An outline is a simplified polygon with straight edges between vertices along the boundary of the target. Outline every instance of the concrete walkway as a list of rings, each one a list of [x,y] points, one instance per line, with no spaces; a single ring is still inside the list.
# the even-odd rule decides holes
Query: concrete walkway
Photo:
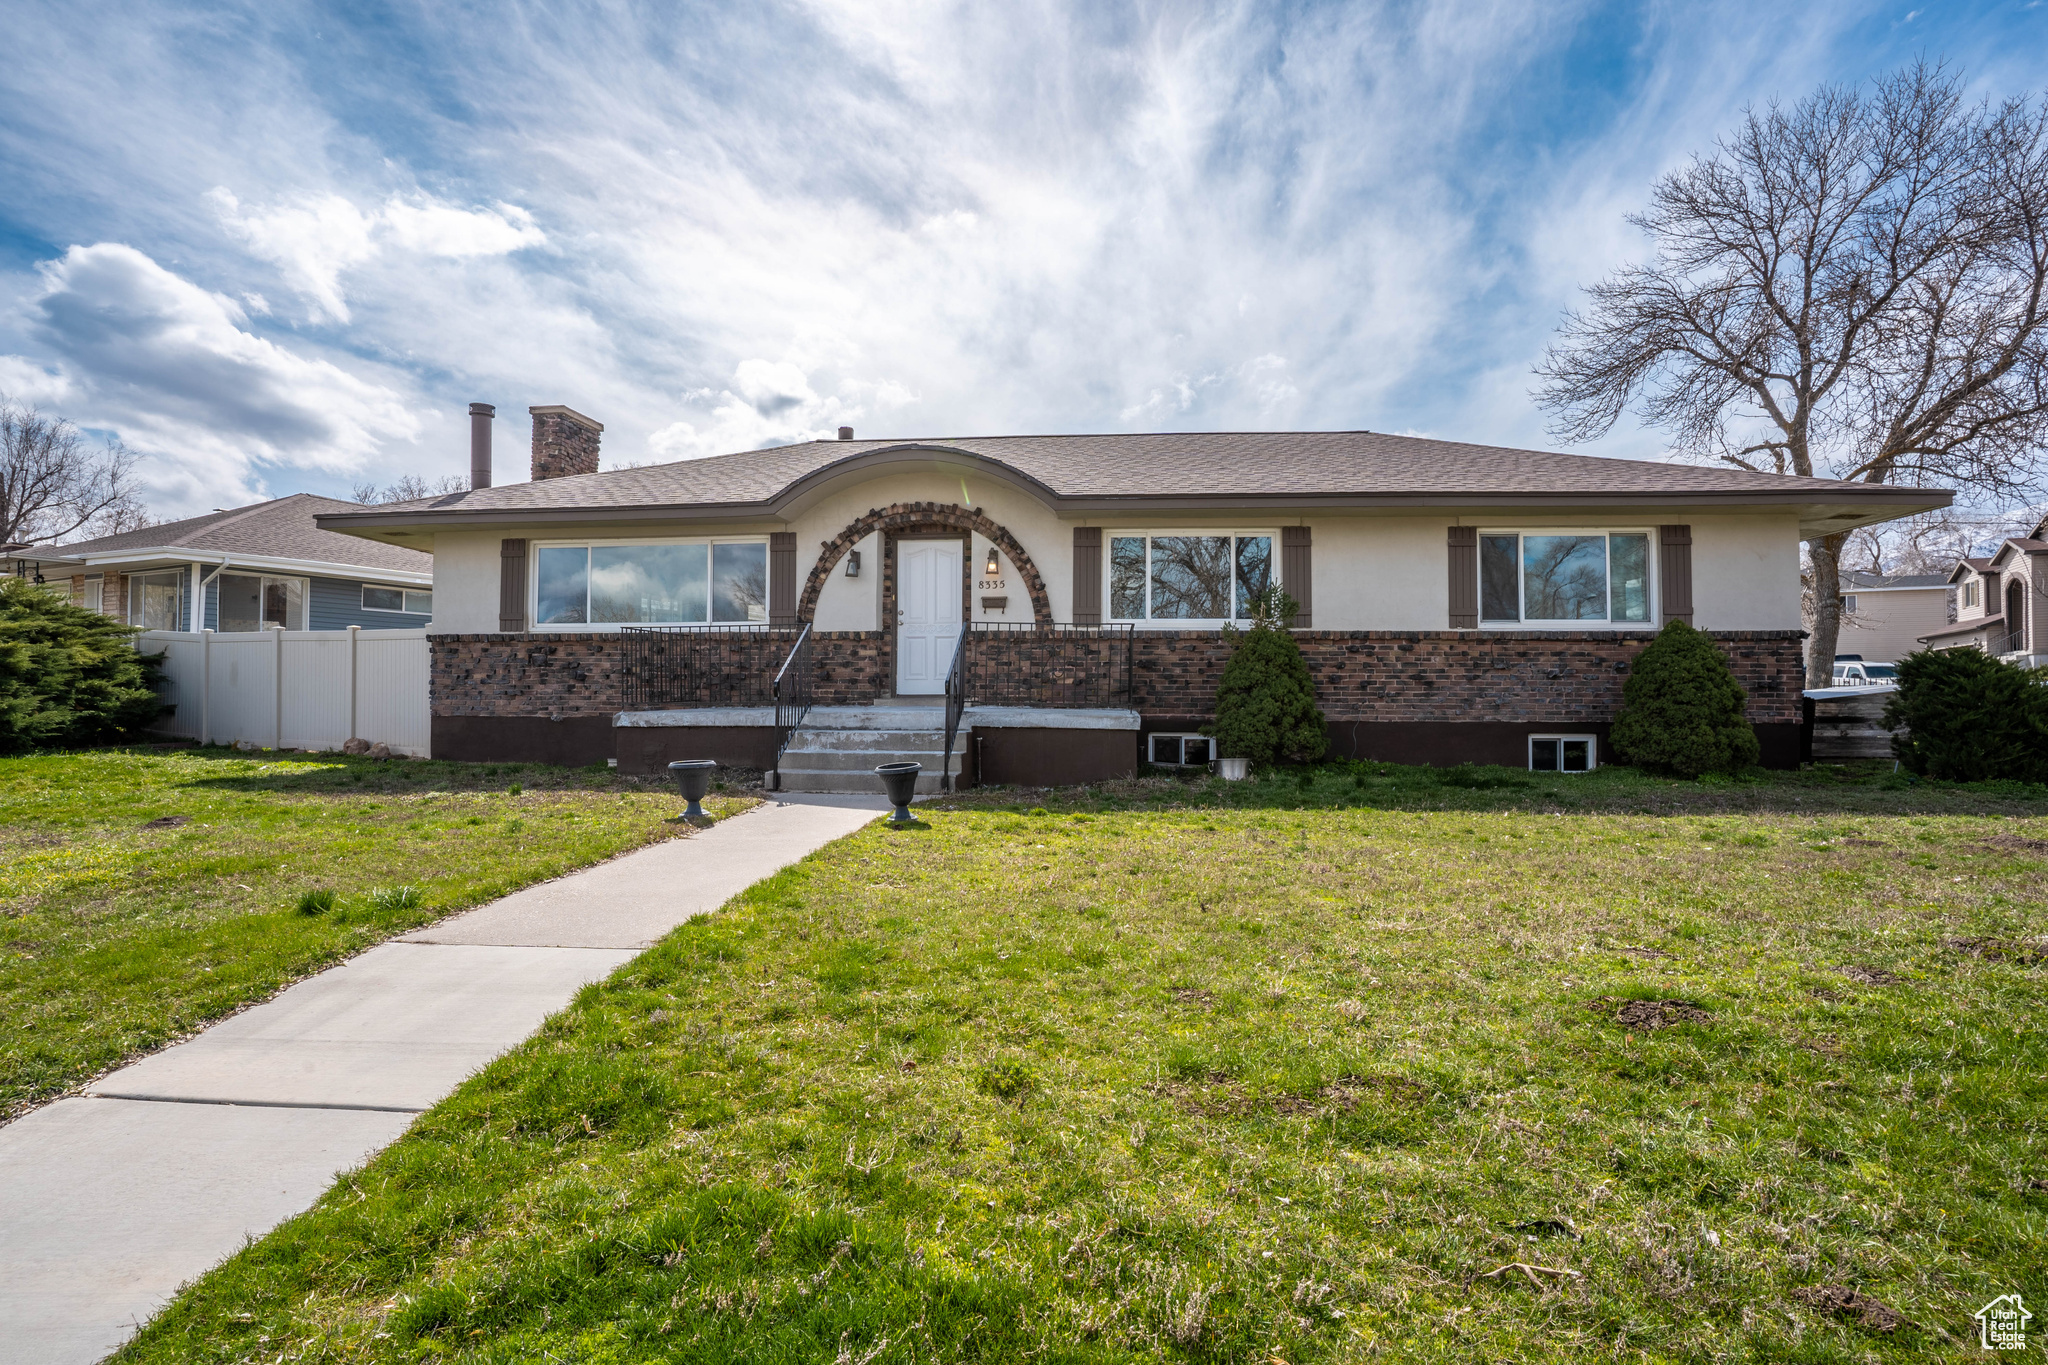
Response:
[[[397,1138],[413,1119],[490,1060],[520,1042],[586,984],[603,978],[678,924],[867,822],[888,806],[878,797],[787,796],[704,830],[526,890],[368,951],[258,1006],[0,1129],[0,1363],[86,1365],[113,1351],[186,1283],[278,1223],[306,1209],[345,1171]]]

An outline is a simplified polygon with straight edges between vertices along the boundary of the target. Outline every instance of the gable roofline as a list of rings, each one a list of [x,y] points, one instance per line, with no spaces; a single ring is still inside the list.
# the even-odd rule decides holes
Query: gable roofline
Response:
[[[413,528],[666,523],[793,519],[834,486],[892,468],[928,464],[946,472],[994,479],[1027,494],[1062,517],[1087,518],[1150,512],[1453,509],[1564,509],[1667,508],[1675,512],[1733,507],[1799,509],[1803,535],[1824,534],[1950,503],[1947,490],[1750,474],[1688,466],[1531,452],[1365,433],[1201,433],[1144,437],[977,438],[975,443],[1171,440],[1195,451],[1201,443],[1359,438],[1410,443],[1414,449],[1396,447],[1409,462],[1379,480],[1406,486],[1373,487],[1370,468],[1353,475],[1363,486],[1159,491],[1156,484],[1126,491],[1063,491],[1011,459],[950,441],[883,441],[792,472],[773,488],[751,497],[691,500],[687,480],[693,465],[709,476],[746,468],[738,461],[793,464],[835,442],[816,442],[659,466],[610,471],[459,493],[417,502],[319,514],[319,527],[381,540]],[[1494,457],[1528,456],[1553,466],[1513,487],[1484,487],[1484,480],[1465,471],[1483,467]],[[1603,469],[1670,472],[1678,486],[1619,491],[1599,485]],[[1421,487],[1414,460],[1445,451],[1457,455],[1442,483]],[[1359,464],[1385,456],[1374,452],[1308,449],[1305,459],[1353,455]],[[599,490],[642,494],[622,499],[591,496]],[[1105,463],[1135,465],[1138,456],[1125,452]],[[1545,476],[1560,487],[1525,486]]]
[[[1993,561],[1989,558],[1973,558],[1965,556],[1959,559],[1955,567],[1949,574],[1947,582],[1952,585],[1957,583],[1968,574],[1973,572],[1981,575],[1990,571]]]

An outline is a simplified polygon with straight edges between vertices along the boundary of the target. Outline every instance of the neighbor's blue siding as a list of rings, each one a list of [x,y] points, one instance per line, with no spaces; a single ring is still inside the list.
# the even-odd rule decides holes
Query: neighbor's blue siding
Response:
[[[365,611],[361,607],[362,581],[315,577],[310,580],[310,599],[307,605],[307,628],[314,630],[343,630],[355,624],[367,629],[414,629],[426,627],[432,618],[426,614]],[[218,629],[219,609],[219,586],[217,579],[208,584],[205,591],[205,628]]]
[[[355,625],[368,629],[415,629],[427,627],[431,618],[427,614],[366,611],[362,608],[362,581],[326,578],[312,578],[308,606],[308,628],[315,630],[340,630]]]

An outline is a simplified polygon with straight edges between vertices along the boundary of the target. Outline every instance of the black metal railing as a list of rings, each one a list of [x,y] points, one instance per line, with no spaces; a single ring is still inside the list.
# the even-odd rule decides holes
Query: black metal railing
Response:
[[[966,704],[965,679],[963,665],[972,629],[963,629],[958,636],[945,683],[945,737],[941,755],[941,790],[951,792],[955,787],[952,770],[952,754],[962,714]]]
[[[723,626],[622,627],[621,710],[775,705],[774,680],[787,652],[804,633],[799,627]]]
[[[1127,708],[1132,695],[1132,655],[1135,627],[1131,625],[1098,626],[976,623],[963,632],[960,660],[963,704],[1068,708]]]
[[[2025,631],[2018,631],[1994,638],[1991,652],[2000,656],[2015,654],[2024,654],[2028,652]]]
[[[789,653],[774,677],[772,691],[776,712],[776,724],[778,735],[777,764],[790,742],[794,729],[801,724],[812,704],[813,659],[811,623],[804,623]]]

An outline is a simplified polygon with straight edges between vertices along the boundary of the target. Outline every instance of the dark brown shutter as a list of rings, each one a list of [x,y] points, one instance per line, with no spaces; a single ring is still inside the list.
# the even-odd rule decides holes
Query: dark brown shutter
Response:
[[[768,604],[770,625],[794,625],[796,618],[796,538],[793,532],[776,532],[769,535]]]
[[[1659,571],[1663,621],[1680,620],[1693,625],[1692,537],[1689,525],[1663,525],[1658,528],[1659,550]]]
[[[1312,586],[1311,529],[1305,526],[1281,527],[1281,576],[1283,588],[1299,605],[1291,624],[1294,628],[1307,629],[1312,628]]]
[[[1449,626],[1453,629],[1476,629],[1478,624],[1478,590],[1477,527],[1453,526],[1448,528],[1449,610]]]
[[[523,632],[526,628],[526,586],[527,540],[507,538],[501,541],[500,613],[499,630],[503,632]]]
[[[1075,527],[1073,533],[1073,623],[1079,625],[1100,625],[1102,620],[1102,532],[1100,527]]]

